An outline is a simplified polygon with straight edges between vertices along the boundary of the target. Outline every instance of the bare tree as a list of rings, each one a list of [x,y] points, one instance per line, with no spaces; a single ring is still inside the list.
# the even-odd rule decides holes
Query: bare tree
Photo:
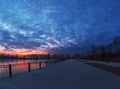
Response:
[[[115,51],[119,52],[120,50],[120,37],[115,37],[112,43],[112,45]]]
[[[100,60],[104,60],[105,59],[106,53],[106,47],[104,46],[100,46],[100,50],[101,56],[102,59]]]
[[[94,59],[96,60],[97,58],[97,54],[98,56],[97,51],[97,47],[93,45],[92,48],[92,54]]]

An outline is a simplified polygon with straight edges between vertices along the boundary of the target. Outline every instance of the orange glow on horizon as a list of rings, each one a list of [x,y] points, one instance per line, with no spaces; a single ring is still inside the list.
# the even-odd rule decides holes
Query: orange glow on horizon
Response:
[[[36,52],[14,52],[10,51],[12,52],[8,51],[10,52],[0,52],[0,54],[13,55],[23,56],[26,55],[39,54],[50,54],[47,52],[42,51]]]
[[[31,52],[33,51],[29,52],[21,52],[16,54],[21,55],[25,55],[38,54],[48,54],[48,52],[40,51]]]
[[[13,49],[10,51],[7,50],[7,51],[3,49],[5,48],[1,47],[0,48],[0,54],[12,55],[16,55],[21,56],[26,55],[39,54],[49,54],[49,52],[39,48],[34,50],[24,48],[18,49],[19,48]]]
[[[13,55],[18,55],[19,56],[26,55],[39,54],[50,54],[47,52],[33,52],[35,53],[31,52],[19,52],[21,53],[15,52],[0,52],[0,54]]]

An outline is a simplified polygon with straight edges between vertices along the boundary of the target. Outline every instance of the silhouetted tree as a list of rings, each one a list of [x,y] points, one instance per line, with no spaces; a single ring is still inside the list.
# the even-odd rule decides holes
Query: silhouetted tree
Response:
[[[106,54],[107,60],[106,58],[107,62],[112,60],[112,45],[111,44],[106,46],[107,56]]]
[[[112,45],[115,51],[118,52],[120,51],[120,37],[115,37],[113,41]]]
[[[96,60],[98,55],[98,51],[97,53],[98,48],[97,47],[93,45],[92,48],[92,54],[94,59]]]
[[[100,46],[100,52],[101,60],[104,61],[105,59],[106,51],[106,47],[104,46]]]

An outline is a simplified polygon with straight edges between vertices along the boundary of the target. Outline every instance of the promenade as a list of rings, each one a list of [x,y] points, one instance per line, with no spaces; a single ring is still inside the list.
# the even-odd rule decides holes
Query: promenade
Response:
[[[0,82],[0,89],[120,89],[120,76],[95,67],[90,65],[85,64],[84,62],[80,62],[73,60],[68,60],[66,61],[60,62],[58,63],[45,68],[40,69],[40,70],[33,71],[29,73],[26,73],[12,77],[13,78],[9,78],[1,79]]]

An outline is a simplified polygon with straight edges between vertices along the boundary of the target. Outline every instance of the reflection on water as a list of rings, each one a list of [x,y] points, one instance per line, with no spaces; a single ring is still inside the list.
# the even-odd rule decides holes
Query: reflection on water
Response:
[[[12,71],[12,75],[20,74],[21,73],[30,71],[29,70],[30,67],[30,70],[33,70],[41,68],[47,66],[46,63],[46,61],[44,60],[9,60],[5,61],[0,61],[0,78],[7,77],[9,76],[10,68],[9,69],[9,64],[13,65],[11,67]]]
[[[41,60],[1,60],[0,63],[0,65],[4,65],[13,64],[20,64],[32,62],[37,62]]]

